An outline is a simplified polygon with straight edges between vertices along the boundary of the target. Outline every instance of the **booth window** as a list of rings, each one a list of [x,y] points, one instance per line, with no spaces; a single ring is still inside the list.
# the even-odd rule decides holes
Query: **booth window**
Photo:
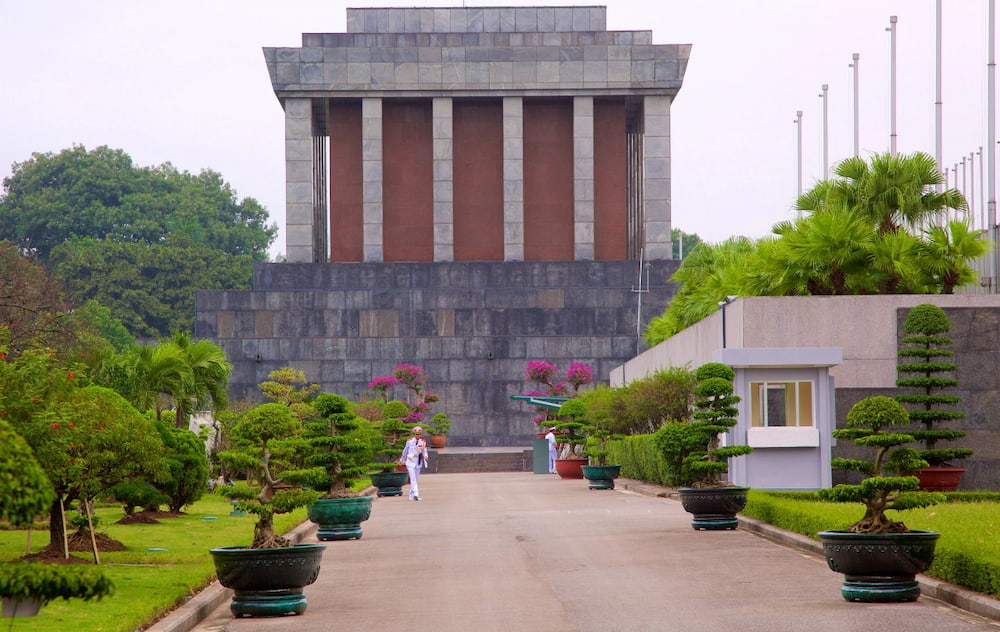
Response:
[[[813,381],[757,381],[750,383],[750,399],[751,427],[813,427]]]

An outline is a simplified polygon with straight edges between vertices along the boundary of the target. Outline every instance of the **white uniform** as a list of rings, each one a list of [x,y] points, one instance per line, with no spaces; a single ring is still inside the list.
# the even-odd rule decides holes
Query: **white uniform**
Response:
[[[402,453],[400,460],[406,467],[409,475],[410,485],[409,497],[416,500],[420,500],[419,489],[419,476],[420,470],[427,467],[428,456],[426,442],[421,436],[414,436],[407,440]]]
[[[555,473],[555,462],[557,454],[557,442],[553,431],[550,430],[545,436],[545,438],[548,443],[548,469],[549,473]]]

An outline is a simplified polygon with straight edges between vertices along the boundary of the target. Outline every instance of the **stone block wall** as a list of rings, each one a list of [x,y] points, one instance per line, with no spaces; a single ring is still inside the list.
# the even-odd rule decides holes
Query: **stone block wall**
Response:
[[[273,370],[287,365],[304,371],[309,381],[319,383],[324,392],[334,392],[355,400],[368,396],[367,383],[374,377],[388,374],[397,362],[417,363],[429,373],[429,389],[442,396],[434,411],[447,413],[453,422],[450,446],[525,446],[534,435],[533,412],[526,404],[509,399],[529,389],[523,375],[529,359],[552,361],[563,373],[571,361],[592,364],[595,376],[605,382],[611,370],[645,347],[638,334],[650,319],[661,314],[676,290],[667,281],[680,262],[658,261],[647,263],[649,286],[638,292],[638,261],[557,261],[553,262],[493,262],[258,264],[252,291],[199,291],[196,295],[196,338],[210,338],[225,350],[234,367],[230,390],[231,399],[260,399],[257,386]]]

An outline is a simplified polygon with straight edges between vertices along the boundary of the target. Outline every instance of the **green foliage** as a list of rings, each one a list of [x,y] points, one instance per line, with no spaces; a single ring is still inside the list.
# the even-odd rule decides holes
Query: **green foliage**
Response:
[[[553,423],[558,433],[557,442],[564,445],[558,457],[562,459],[580,458],[580,449],[586,442],[588,426],[587,417],[587,408],[584,402],[578,398],[573,398],[562,403],[557,413],[557,418]]]
[[[305,460],[306,468],[286,471],[282,474],[283,479],[293,484],[306,485],[313,489],[325,492],[325,497],[345,497],[358,495],[349,489],[352,483],[365,477],[379,440],[378,434],[368,421],[351,412],[351,402],[339,395],[324,393],[318,396],[312,404],[319,416],[305,423],[304,437],[309,447]]]
[[[115,587],[102,568],[94,566],[49,564],[32,562],[0,562],[0,596],[19,598],[32,597],[38,598],[45,602],[60,598],[66,599],[77,598],[89,601],[113,594]]]
[[[936,222],[948,209],[966,209],[966,201],[957,189],[935,190],[944,180],[932,157],[919,152],[909,155],[874,155],[869,163],[856,157],[845,160],[835,168],[836,177],[819,183],[797,200],[797,209],[808,212],[796,220],[777,223],[769,236],[754,242],[740,236],[718,244],[701,244],[686,257],[671,280],[682,285],[662,316],[652,319],[643,337],[651,347],[713,313],[727,296],[768,296],[949,293],[978,279],[972,264],[992,248],[984,230],[976,230],[966,221]],[[910,232],[908,226],[931,226],[923,233]]]
[[[897,353],[899,358],[897,370],[900,375],[895,384],[905,391],[895,397],[896,401],[910,405],[909,417],[912,422],[922,425],[921,429],[910,432],[914,439],[924,444],[920,456],[931,466],[948,465],[949,461],[972,456],[973,450],[965,448],[938,448],[938,442],[953,441],[966,436],[965,431],[941,429],[941,424],[965,418],[965,413],[950,408],[962,403],[960,396],[940,392],[958,386],[959,381],[952,376],[958,368],[956,364],[941,359],[954,357],[954,352],[946,348],[953,341],[945,335],[951,330],[951,322],[943,309],[930,303],[923,303],[910,310],[904,323],[902,345]]]
[[[427,421],[426,426],[428,434],[440,436],[444,436],[450,433],[452,423],[447,414],[443,413],[437,413]]]
[[[114,316],[109,308],[90,298],[79,308],[78,313],[95,328],[98,333],[113,346],[115,352],[122,353],[135,344],[135,339],[129,332],[120,319]]]
[[[179,512],[183,507],[196,501],[204,494],[209,472],[209,464],[203,439],[190,430],[175,427],[165,423],[156,423],[155,427],[159,433],[165,449],[163,455],[167,472],[156,482],[156,486],[167,498],[166,502],[171,512]]]
[[[687,420],[693,400],[693,393],[697,380],[692,371],[682,367],[672,367],[664,369],[660,369],[649,375],[629,382],[626,386],[610,390],[607,404],[608,414],[616,419],[619,431],[624,434],[637,434],[654,432],[665,422]]]
[[[95,299],[110,309],[136,337],[162,337],[176,330],[192,330],[193,298],[195,289],[249,289],[254,261],[266,261],[268,249],[277,234],[277,226],[267,224],[267,211],[251,198],[240,199],[219,174],[206,169],[197,175],[179,171],[169,164],[139,169],[125,152],[102,146],[92,151],[76,146],[57,153],[33,154],[29,160],[14,165],[12,175],[4,180],[5,195],[0,198],[0,232],[39,260],[49,264],[77,302]]]
[[[860,483],[851,485],[843,484],[817,492],[821,499],[842,502],[861,502],[865,507],[865,515],[849,527],[850,531],[860,533],[891,533],[908,531],[906,524],[889,519],[884,512],[891,509],[900,510],[927,506],[944,501],[943,495],[916,491],[919,485],[918,478],[907,474],[927,465],[915,449],[899,447],[913,441],[913,437],[905,432],[894,432],[885,430],[907,425],[909,421],[906,409],[892,398],[883,396],[866,397],[856,403],[847,414],[847,430],[834,430],[833,435],[837,438],[851,438],[856,445],[872,449],[875,455],[870,462],[857,459],[831,459],[833,468],[854,470],[867,475]]]
[[[170,502],[170,498],[151,484],[140,479],[136,479],[116,484],[106,492],[106,496],[119,502],[127,516],[133,515],[137,506],[147,510],[155,510],[160,506]]]
[[[31,525],[36,517],[47,514],[50,507],[55,498],[53,487],[43,468],[38,463],[30,446],[7,422],[0,418],[0,520],[9,521],[15,525]]]
[[[721,476],[728,471],[728,459],[748,454],[753,450],[748,446],[720,446],[721,436],[736,424],[738,396],[733,395],[734,370],[724,364],[711,362],[702,365],[695,370],[694,375],[698,382],[693,392],[695,409],[690,422],[677,424],[668,424],[656,434],[658,447],[663,450],[664,458],[674,469],[678,468],[678,479],[685,485],[696,487],[727,487]]]
[[[679,485],[676,469],[672,468],[665,460],[663,454],[656,445],[652,434],[626,436],[608,443],[608,461],[622,465],[621,475],[626,477],[672,487]]]

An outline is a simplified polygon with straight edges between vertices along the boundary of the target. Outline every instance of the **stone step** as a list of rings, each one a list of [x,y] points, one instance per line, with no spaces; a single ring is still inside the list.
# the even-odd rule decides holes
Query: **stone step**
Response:
[[[489,472],[532,471],[533,456],[531,449],[513,449],[501,451],[485,451],[479,452],[467,449],[461,451],[446,448],[439,450],[431,450],[427,473],[464,473]]]

